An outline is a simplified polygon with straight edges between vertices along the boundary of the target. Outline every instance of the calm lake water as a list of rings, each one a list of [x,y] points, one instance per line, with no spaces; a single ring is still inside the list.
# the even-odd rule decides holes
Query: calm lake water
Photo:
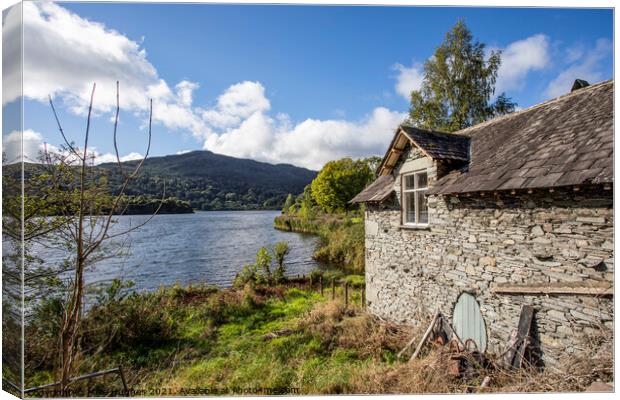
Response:
[[[193,214],[157,215],[147,224],[123,238],[123,253],[101,261],[89,269],[86,279],[90,284],[120,278],[135,281],[135,290],[153,290],[162,285],[198,283],[206,283],[229,287],[238,271],[255,260],[255,255],[261,246],[270,246],[280,241],[287,241],[291,250],[286,260],[288,275],[307,274],[321,264],[311,259],[317,240],[316,236],[280,231],[273,229],[273,221],[278,211],[224,211],[220,212],[197,212]],[[118,216],[118,222],[111,231],[119,231],[138,224],[149,216]],[[37,252],[47,262],[60,262],[65,254],[59,249],[38,248]],[[119,248],[119,243],[115,243],[114,248]],[[111,247],[106,254],[112,254]]]

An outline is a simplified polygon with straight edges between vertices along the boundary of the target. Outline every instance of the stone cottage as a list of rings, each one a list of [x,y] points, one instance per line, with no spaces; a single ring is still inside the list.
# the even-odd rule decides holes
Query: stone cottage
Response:
[[[413,323],[422,315],[430,316],[438,309],[451,319],[458,298],[464,293],[474,297],[485,343],[477,343],[496,355],[505,350],[511,334],[517,327],[522,305],[533,305],[535,312],[532,327],[533,339],[547,365],[556,363],[561,354],[584,352],[588,336],[613,331],[613,80],[587,86],[584,81],[577,81],[571,92],[553,100],[452,133],[431,132],[404,125],[399,127],[380,165],[378,178],[351,201],[365,204],[366,284],[367,306],[372,313],[391,321]]]

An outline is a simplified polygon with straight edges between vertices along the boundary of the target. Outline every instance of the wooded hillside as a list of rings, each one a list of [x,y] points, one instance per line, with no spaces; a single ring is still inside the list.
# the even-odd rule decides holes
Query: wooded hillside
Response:
[[[305,186],[316,176],[317,172],[287,164],[272,164],[226,156],[207,151],[193,151],[185,154],[157,157],[150,157],[146,160],[140,175],[127,190],[128,195],[143,195],[156,197],[161,196],[164,178],[166,182],[166,197],[170,196],[189,202],[192,207],[199,210],[267,209],[280,209],[289,193],[297,194],[302,192]],[[101,164],[99,167],[115,173],[115,164]],[[135,165],[136,161],[131,161],[123,164]],[[113,174],[110,179],[113,183],[115,178]]]

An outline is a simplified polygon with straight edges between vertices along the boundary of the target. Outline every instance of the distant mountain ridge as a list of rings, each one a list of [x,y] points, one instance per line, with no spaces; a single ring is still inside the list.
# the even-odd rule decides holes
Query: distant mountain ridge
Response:
[[[181,200],[189,201],[192,207],[201,210],[273,209],[279,209],[289,193],[296,194],[301,193],[306,185],[308,185],[318,172],[288,164],[275,164],[217,154],[210,151],[200,150],[181,154],[152,157],[147,158],[139,176],[130,186],[127,191],[127,195],[154,197],[161,196],[165,180],[166,196],[174,196]],[[97,167],[108,171],[112,181],[120,178],[116,172],[118,168],[117,163],[105,163]],[[122,164],[128,167],[137,165],[138,161],[127,161]]]

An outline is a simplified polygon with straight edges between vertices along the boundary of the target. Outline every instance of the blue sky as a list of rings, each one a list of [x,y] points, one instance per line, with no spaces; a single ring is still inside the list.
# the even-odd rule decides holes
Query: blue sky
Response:
[[[463,18],[476,38],[491,48],[504,50],[504,61],[498,77],[498,87],[523,108],[567,92],[576,77],[596,82],[613,77],[613,11],[604,9],[284,6],[257,6],[165,4],[60,3],[56,5],[30,5],[24,9],[25,31],[25,128],[33,149],[40,147],[41,140],[57,146],[61,142],[45,99],[48,92],[53,94],[66,128],[77,141],[82,134],[88,85],[97,80],[92,144],[101,162],[109,159],[112,148],[110,119],[114,101],[114,80],[121,80],[121,154],[128,159],[144,153],[147,97],[154,98],[153,156],[204,148],[220,153],[277,163],[284,162],[316,169],[329,159],[383,154],[395,128],[408,110],[407,92],[420,86],[421,67],[457,20]],[[4,141],[10,143],[5,126]]]

